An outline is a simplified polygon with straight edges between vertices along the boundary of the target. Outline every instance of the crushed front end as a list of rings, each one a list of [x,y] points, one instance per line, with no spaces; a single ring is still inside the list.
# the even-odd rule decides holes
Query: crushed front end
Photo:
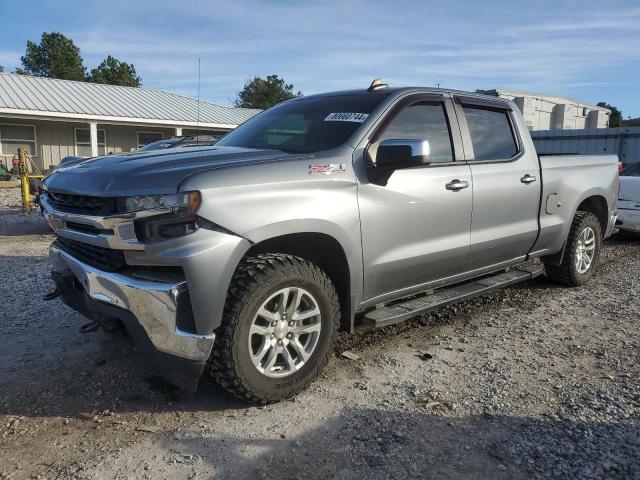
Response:
[[[232,271],[228,260],[241,257],[248,247],[246,240],[218,229],[212,224],[196,215],[200,193],[189,192],[162,196],[120,197],[99,197],[57,192],[47,189],[41,197],[43,212],[57,237],[50,248],[51,274],[61,298],[65,303],[91,320],[101,322],[107,319],[117,319],[123,324],[136,346],[167,381],[187,390],[195,390],[213,348],[215,337],[214,330],[219,324]]]

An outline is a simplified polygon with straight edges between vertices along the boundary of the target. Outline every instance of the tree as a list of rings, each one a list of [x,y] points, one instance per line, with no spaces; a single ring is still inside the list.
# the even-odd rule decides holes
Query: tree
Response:
[[[91,70],[91,74],[87,75],[79,49],[70,38],[58,32],[43,33],[39,44],[28,40],[25,55],[21,57],[22,67],[16,69],[14,73],[69,80],[86,81],[107,84],[140,87],[141,79],[137,74],[134,66],[125,62],[121,62],[109,54],[99,66]]]
[[[293,84],[286,84],[283,79],[274,74],[268,76],[264,79],[257,76],[246,82],[242,90],[238,93],[237,98],[234,103],[236,107],[266,109],[283,101],[301,97],[303,92],[294,93],[294,88]]]
[[[616,107],[609,104],[605,102],[598,102],[597,106],[609,109],[611,110],[609,121],[609,127],[620,127],[622,120],[622,112]]]
[[[137,87],[141,87],[141,79],[136,73],[134,65],[125,62],[121,62],[109,54],[99,66],[91,70],[91,73],[88,78],[89,82],[114,85]]]
[[[54,32],[49,33],[43,32],[39,45],[28,40],[25,55],[21,57],[23,68],[17,68],[15,73],[70,80],[84,81],[86,77],[86,72],[79,49],[72,40],[60,33]]]
[[[0,65],[0,73],[4,72],[4,66]]]

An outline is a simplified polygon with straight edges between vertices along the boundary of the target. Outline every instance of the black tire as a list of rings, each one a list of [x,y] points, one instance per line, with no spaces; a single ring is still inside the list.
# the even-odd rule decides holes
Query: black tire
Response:
[[[268,253],[245,259],[235,272],[227,297],[222,324],[216,332],[216,341],[208,367],[208,372],[222,387],[239,398],[258,403],[271,403],[289,398],[307,388],[327,364],[339,325],[340,313],[338,297],[331,281],[318,266],[302,258],[290,255]],[[307,361],[298,370],[283,378],[267,377],[255,367],[250,357],[249,346],[249,329],[259,307],[273,294],[283,288],[296,286],[310,292],[317,302],[321,316],[320,322],[321,326],[317,346]]]
[[[593,276],[599,260],[602,244],[602,235],[600,223],[593,213],[578,211],[574,217],[561,263],[549,262],[544,263],[546,276],[551,280],[562,285],[573,287],[586,284]],[[590,265],[585,272],[580,272],[577,267],[576,262],[576,257],[579,246],[579,240],[582,233],[586,228],[591,228],[595,234],[595,251]]]

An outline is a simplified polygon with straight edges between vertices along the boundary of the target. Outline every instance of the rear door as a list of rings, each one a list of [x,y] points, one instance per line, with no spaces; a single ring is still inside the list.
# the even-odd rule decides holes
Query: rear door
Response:
[[[460,134],[451,100],[440,95],[415,95],[403,100],[390,111],[370,139],[371,145],[386,139],[428,140],[431,148],[431,163],[424,166],[395,170],[386,182],[364,181],[359,186],[358,196],[360,209],[363,250],[365,300],[383,300],[418,288],[426,283],[465,271],[469,252],[472,197],[472,183],[470,167],[464,163]],[[462,188],[451,188],[454,181]]]
[[[466,158],[470,165],[473,182],[473,198],[470,253],[468,266],[470,270],[518,262],[523,260],[532,247],[538,234],[538,220],[541,185],[538,158],[533,148],[526,148],[517,127],[524,128],[523,123],[515,124],[519,120],[509,104],[502,101],[462,95],[456,97],[456,108],[465,145]]]

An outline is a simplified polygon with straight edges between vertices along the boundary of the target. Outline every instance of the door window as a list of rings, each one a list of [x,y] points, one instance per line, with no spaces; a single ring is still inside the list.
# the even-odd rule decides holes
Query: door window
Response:
[[[391,139],[402,139],[425,140],[429,141],[431,156],[431,162],[453,162],[453,156],[452,141],[446,115],[443,104],[419,103],[410,106],[401,111],[389,124],[378,140]]]
[[[504,110],[493,109],[471,106],[464,106],[463,109],[468,126],[474,151],[474,160],[505,160],[514,156],[518,150],[507,112]]]

